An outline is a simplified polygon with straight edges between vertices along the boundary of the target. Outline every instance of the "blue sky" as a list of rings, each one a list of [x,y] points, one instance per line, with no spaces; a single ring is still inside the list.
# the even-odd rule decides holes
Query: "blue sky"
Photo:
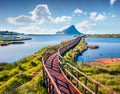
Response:
[[[78,30],[79,31],[83,33],[87,33],[91,34],[95,33],[111,33],[120,33],[120,0],[0,0],[0,31],[3,30],[15,31],[18,32],[30,34],[53,34],[58,31],[62,30],[70,26],[71,25],[75,25],[75,26]]]

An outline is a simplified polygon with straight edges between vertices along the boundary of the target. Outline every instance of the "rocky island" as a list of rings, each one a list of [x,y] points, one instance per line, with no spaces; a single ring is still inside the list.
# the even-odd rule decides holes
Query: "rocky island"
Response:
[[[0,35],[0,46],[6,46],[12,44],[24,44],[24,42],[22,41],[27,40],[31,40],[31,38],[18,37],[15,35]],[[1,33],[0,32],[0,34],[1,34]]]
[[[71,26],[61,31],[56,32],[56,35],[77,35],[82,34],[82,33],[78,31],[74,25],[71,25]]]

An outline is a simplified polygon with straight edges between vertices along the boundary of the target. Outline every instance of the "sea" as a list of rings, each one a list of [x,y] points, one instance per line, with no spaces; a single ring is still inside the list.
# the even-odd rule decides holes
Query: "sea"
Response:
[[[92,50],[88,48],[86,51],[84,51],[82,55],[78,56],[77,61],[80,62],[91,62],[97,59],[104,58],[120,58],[120,38],[86,38],[86,43],[87,41],[88,45],[94,45],[92,46],[97,45],[100,47],[97,49],[92,49]]]
[[[32,40],[27,40],[25,42],[24,40],[25,44],[12,44],[8,46],[4,46],[2,48],[0,45],[0,62],[3,62],[12,63],[19,60],[19,59],[23,59],[22,58],[33,54],[38,51],[42,48],[46,46],[59,44],[61,41],[66,40],[74,39],[77,37],[70,35],[63,35],[65,36],[61,35],[20,35],[18,36],[23,37],[32,38]],[[94,59],[103,58],[112,57],[110,58],[116,57],[120,57],[120,38],[86,38],[86,43],[87,41],[88,45],[97,45],[100,47],[97,49],[91,50],[89,49],[84,52],[83,53],[83,54],[78,57],[77,60],[79,62],[90,62],[96,60]]]
[[[13,44],[6,46],[1,47],[0,45],[0,62],[3,62],[12,63],[19,60],[19,59],[23,59],[22,58],[33,54],[38,51],[42,48],[46,46],[59,44],[61,41],[66,40],[74,39],[75,37],[70,35],[68,36],[52,35],[19,35],[19,37],[32,38],[32,40],[28,40],[24,41],[26,43],[24,44]]]

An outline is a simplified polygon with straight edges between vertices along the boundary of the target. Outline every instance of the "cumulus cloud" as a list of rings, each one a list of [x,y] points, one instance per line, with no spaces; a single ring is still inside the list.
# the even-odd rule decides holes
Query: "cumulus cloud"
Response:
[[[30,26],[26,27],[20,27],[15,30],[16,31],[20,33],[31,34],[53,34],[58,30],[54,29],[48,29],[42,28],[35,26]]]
[[[78,8],[77,7],[74,11],[74,14],[88,14],[86,12],[82,12],[84,11]]]
[[[60,16],[62,17],[58,17],[54,19],[54,22],[57,23],[68,21],[69,21],[73,18],[69,16]]]
[[[16,24],[19,25],[27,23],[35,23],[39,24],[50,23],[56,23],[70,21],[71,17],[69,16],[63,16],[55,18],[53,18],[50,11],[49,10],[48,6],[45,4],[39,4],[41,5],[37,5],[35,9],[29,13],[30,15],[31,16],[21,15],[17,17],[11,17],[7,18],[8,22],[12,24]]]
[[[74,13],[78,14],[82,14],[83,12],[81,9],[77,8],[74,10]]]
[[[20,15],[22,16],[14,17],[16,18],[9,17],[7,20],[10,22],[8,23],[20,25],[26,23],[33,23],[34,22],[33,18],[32,20],[30,16]]]
[[[76,27],[80,32],[87,33],[93,33],[96,32],[92,30],[93,27],[97,25],[94,23],[90,23],[86,20],[82,22],[81,22],[77,24],[76,23]]]
[[[113,5],[114,4],[116,0],[110,0],[110,5]]]
[[[43,5],[45,4],[41,5],[36,6],[36,7],[33,11],[29,12],[32,14],[31,18],[35,21],[41,24],[48,22],[48,21],[51,22],[53,18],[52,17],[47,5]]]
[[[103,14],[99,13],[99,14],[96,12],[91,12],[90,15],[90,19],[96,21],[105,20],[107,17],[105,13],[101,13]]]
[[[97,21],[101,20],[105,20],[107,17],[106,16],[102,14],[98,14],[95,19]]]

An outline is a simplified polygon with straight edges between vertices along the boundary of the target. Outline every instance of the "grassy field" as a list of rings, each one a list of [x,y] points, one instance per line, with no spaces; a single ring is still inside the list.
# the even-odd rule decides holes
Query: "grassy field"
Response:
[[[56,49],[60,46],[48,46],[44,48],[32,55],[24,58],[12,64],[1,65],[0,68],[0,94],[45,94],[47,93],[44,82],[43,78],[42,61],[42,56],[46,57],[56,51]]]

